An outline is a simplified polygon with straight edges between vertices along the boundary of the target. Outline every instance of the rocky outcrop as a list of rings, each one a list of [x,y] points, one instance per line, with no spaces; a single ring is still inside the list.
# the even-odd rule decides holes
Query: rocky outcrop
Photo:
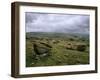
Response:
[[[86,49],[86,45],[84,44],[66,44],[65,47],[67,49],[80,51],[85,51]]]

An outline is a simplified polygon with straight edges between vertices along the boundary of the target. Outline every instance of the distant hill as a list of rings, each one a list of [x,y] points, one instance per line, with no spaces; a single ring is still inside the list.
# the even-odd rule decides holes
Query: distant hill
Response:
[[[85,34],[75,33],[58,33],[44,32],[27,32],[26,35],[26,37],[30,38],[31,37],[40,37],[44,38],[42,37],[55,38],[73,38],[74,36],[74,38],[78,37],[83,38],[89,38],[89,34]]]

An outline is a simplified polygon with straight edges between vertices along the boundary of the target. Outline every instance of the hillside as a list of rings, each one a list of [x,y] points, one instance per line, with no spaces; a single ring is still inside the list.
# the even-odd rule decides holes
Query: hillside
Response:
[[[37,32],[28,32],[30,33],[26,33],[26,67],[44,66],[51,66],[68,65],[74,65],[89,64],[89,36],[88,34],[84,34],[74,33],[75,34],[67,33],[51,33],[47,32],[49,33]]]

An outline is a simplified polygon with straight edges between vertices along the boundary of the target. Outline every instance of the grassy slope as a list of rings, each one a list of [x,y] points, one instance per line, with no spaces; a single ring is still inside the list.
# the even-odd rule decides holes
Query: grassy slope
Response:
[[[68,40],[69,39],[64,40],[60,40],[60,37],[59,39],[59,43],[55,44],[54,45],[50,39],[49,44],[53,46],[52,50],[51,51],[51,56],[41,58],[40,60],[35,60],[33,57],[34,52],[32,48],[32,40],[34,40],[34,38],[30,38],[32,39],[27,39],[26,42],[26,65],[27,67],[42,66],[50,66],[65,65],[69,65],[84,64],[88,64],[89,62],[89,52],[88,50],[83,52],[75,50],[70,50],[65,48],[64,46],[67,42],[70,43],[74,43],[72,44],[77,43],[86,43],[86,44],[89,42],[78,41],[74,41],[76,40],[72,41]],[[46,42],[45,38],[45,36],[43,40],[39,40],[39,41]],[[56,40],[58,39],[54,38],[52,39]]]

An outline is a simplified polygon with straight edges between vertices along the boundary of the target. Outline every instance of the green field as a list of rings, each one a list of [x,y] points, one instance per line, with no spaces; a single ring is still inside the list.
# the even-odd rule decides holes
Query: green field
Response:
[[[26,67],[45,66],[52,66],[69,65],[74,65],[89,64],[89,35],[87,34],[82,34],[74,33],[76,34],[62,33],[48,33],[44,32],[46,33],[38,32],[40,33],[36,32],[30,32],[28,33],[27,31],[26,36]],[[34,44],[36,45],[38,50],[41,54],[37,54],[34,49],[35,49]],[[44,52],[46,53],[43,53]]]

